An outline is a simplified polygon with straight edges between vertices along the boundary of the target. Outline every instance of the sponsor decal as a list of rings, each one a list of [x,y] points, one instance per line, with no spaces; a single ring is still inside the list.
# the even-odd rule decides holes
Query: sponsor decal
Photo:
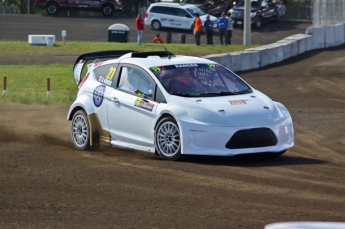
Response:
[[[93,100],[94,104],[96,107],[100,107],[102,105],[104,97],[104,94],[106,87],[105,85],[101,85],[97,87],[96,87],[93,92]]]
[[[84,82],[85,83],[89,76],[89,72],[84,78],[80,84],[79,83],[78,90],[83,86]]]
[[[196,64],[176,64],[175,67],[178,68],[193,67],[198,67],[198,65]]]
[[[110,66],[109,71],[106,77],[105,78],[111,81],[112,81],[113,78],[115,74],[116,70],[116,68],[115,67],[111,67]]]
[[[231,100],[229,101],[231,105],[240,105],[245,104],[247,103],[243,100]]]
[[[134,106],[150,111],[152,111],[155,105],[155,104],[143,99],[139,98],[137,98],[134,104]]]

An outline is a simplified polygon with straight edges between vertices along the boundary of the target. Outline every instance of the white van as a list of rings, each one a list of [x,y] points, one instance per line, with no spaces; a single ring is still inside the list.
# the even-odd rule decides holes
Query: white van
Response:
[[[162,27],[167,27],[172,28],[193,30],[192,26],[194,22],[196,13],[199,13],[201,19],[203,24],[206,19],[207,14],[199,8],[195,6],[181,3],[155,3],[150,5],[145,15],[145,20],[144,18],[145,25],[151,25],[154,30],[158,30]],[[210,15],[210,20],[214,22],[214,29],[218,28],[217,27],[217,18]]]

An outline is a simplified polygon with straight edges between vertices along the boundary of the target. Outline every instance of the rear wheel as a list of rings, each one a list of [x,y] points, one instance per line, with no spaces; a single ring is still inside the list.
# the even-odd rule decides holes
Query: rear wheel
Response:
[[[151,23],[152,28],[155,30],[159,30],[161,27],[161,23],[159,21],[155,20]]]
[[[80,149],[81,150],[87,150],[91,149],[90,142],[90,126],[87,117],[86,113],[82,110],[78,110],[74,115],[72,119],[71,132],[72,140],[76,148]]]
[[[155,131],[155,146],[156,150],[160,157],[166,160],[170,160],[174,161],[179,159],[181,155],[181,148],[180,131],[178,126],[175,120],[171,117],[166,117],[159,121],[159,122]]]
[[[49,2],[46,6],[46,10],[48,14],[52,15],[56,15],[58,13],[59,9],[59,7],[57,3],[53,2]]]
[[[112,16],[114,12],[114,10],[113,6],[109,4],[105,4],[102,8],[102,12],[104,16]]]

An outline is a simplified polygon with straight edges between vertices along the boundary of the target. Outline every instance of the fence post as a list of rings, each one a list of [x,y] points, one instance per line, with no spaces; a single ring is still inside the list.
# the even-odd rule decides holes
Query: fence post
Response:
[[[7,78],[8,77],[4,76],[3,81],[3,94],[6,94],[7,90],[6,92],[7,82]]]
[[[47,78],[47,97],[49,100],[50,96],[50,78]]]

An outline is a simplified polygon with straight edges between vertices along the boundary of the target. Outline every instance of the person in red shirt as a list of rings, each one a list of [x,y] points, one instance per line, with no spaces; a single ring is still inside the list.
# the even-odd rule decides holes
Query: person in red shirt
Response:
[[[153,43],[159,43],[163,44],[164,42],[162,38],[161,38],[159,33],[155,35],[157,36],[155,37],[154,38],[152,42]]]
[[[202,21],[201,21],[199,13],[196,13],[195,16],[196,18],[194,24],[194,33],[195,37],[196,45],[200,45],[200,39],[202,31]]]
[[[138,45],[141,45],[142,43],[142,39],[144,28],[144,23],[143,19],[142,19],[140,14],[139,13],[136,19],[136,28],[138,35],[137,41]]]

